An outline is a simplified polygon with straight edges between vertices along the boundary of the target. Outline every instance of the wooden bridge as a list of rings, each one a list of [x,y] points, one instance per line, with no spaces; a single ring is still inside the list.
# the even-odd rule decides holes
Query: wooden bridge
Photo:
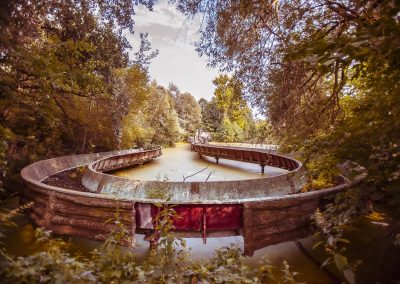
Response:
[[[262,173],[264,173],[264,167],[269,166],[276,167],[292,171],[296,169],[300,166],[298,162],[294,160],[280,155],[274,154],[267,150],[261,149],[237,147],[215,145],[209,144],[191,144],[191,150],[197,152],[201,155],[215,157],[217,165],[220,158],[224,159],[241,161],[243,162],[259,164],[261,168]]]

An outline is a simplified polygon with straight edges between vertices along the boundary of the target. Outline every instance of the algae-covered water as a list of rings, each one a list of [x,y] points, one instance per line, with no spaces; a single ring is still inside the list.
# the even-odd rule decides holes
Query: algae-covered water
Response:
[[[265,167],[265,173],[261,174],[261,167],[256,164],[220,159],[217,165],[215,158],[203,156],[201,159],[198,153],[190,151],[190,144],[183,143],[179,143],[173,148],[162,149],[162,156],[146,163],[145,164],[120,170],[113,172],[114,175],[140,180],[163,180],[167,179],[171,181],[203,181],[218,181],[237,180],[261,178],[281,174],[287,172],[286,170],[272,167]]]

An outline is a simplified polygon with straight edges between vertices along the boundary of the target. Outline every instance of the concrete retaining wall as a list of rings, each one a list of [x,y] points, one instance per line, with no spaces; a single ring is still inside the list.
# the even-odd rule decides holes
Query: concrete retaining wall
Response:
[[[141,150],[132,149],[134,150],[115,151],[102,153],[78,155],[67,156],[50,159],[37,162],[26,167],[20,172],[26,186],[23,190],[23,201],[28,202],[33,202],[30,212],[30,216],[37,225],[43,227],[59,234],[63,234],[79,236],[97,240],[105,240],[106,236],[116,227],[111,223],[106,224],[107,220],[114,218],[117,211],[121,220],[130,230],[133,242],[136,228],[135,211],[135,203],[131,201],[118,200],[114,198],[91,193],[81,192],[48,185],[41,182],[45,179],[50,176],[69,169],[86,165],[100,159],[110,156],[133,153]]]
[[[139,214],[134,210],[149,204],[163,201],[154,199],[131,199],[88,192],[81,192],[48,185],[41,182],[46,178],[59,172],[76,167],[87,165],[104,158],[116,156],[123,156],[134,153],[138,153],[138,150],[128,150],[94,154],[68,156],[45,160],[30,165],[22,170],[21,175],[26,184],[23,194],[25,201],[34,201],[30,214],[35,223],[56,233],[80,236],[96,240],[104,240],[109,233],[116,227],[113,223],[105,223],[118,212],[120,219],[129,230],[133,245],[135,233],[138,229],[137,223]],[[359,168],[359,174],[351,181],[339,186],[312,192],[254,198],[237,199],[228,203],[224,200],[216,200],[206,203],[207,194],[202,195],[202,201],[170,202],[179,205],[179,209],[184,213],[189,211],[186,207],[193,211],[193,204],[209,204],[217,217],[224,209],[224,203],[228,207],[233,204],[238,204],[243,210],[232,210],[233,216],[225,216],[228,220],[234,216],[239,219],[236,223],[242,226],[241,231],[243,235],[246,255],[252,255],[255,250],[271,244],[295,239],[309,234],[309,230],[311,222],[310,217],[315,210],[323,204],[325,198],[359,184],[367,174]],[[190,186],[190,193],[209,190],[206,183],[203,188],[186,182],[185,186]],[[239,188],[233,188],[232,192],[246,191],[247,187],[245,181]],[[205,220],[212,216],[198,215]],[[213,228],[218,230],[219,226],[217,223]],[[207,235],[207,231],[203,230],[203,237]],[[112,179],[118,177],[108,176]]]
[[[268,200],[256,202],[243,202],[243,225],[244,251],[245,255],[253,255],[254,251],[269,245],[304,237],[310,234],[312,221],[311,218],[317,208],[323,209],[325,205],[334,198],[336,194],[345,190],[356,186],[360,184],[366,176],[365,170],[361,167],[358,175],[350,182],[335,187],[323,189],[316,191],[283,196],[278,197]]]
[[[105,158],[89,165],[88,170],[85,174],[82,180],[83,185],[90,191],[110,195],[114,195],[129,200],[147,202],[152,192],[158,191],[171,198],[170,203],[187,204],[197,203],[198,204],[233,204],[242,203],[246,201],[258,201],[266,198],[294,193],[298,192],[306,181],[301,163],[292,159],[278,155],[261,151],[258,149],[243,149],[244,155],[264,158],[265,165],[270,165],[279,166],[283,168],[291,167],[291,170],[286,173],[274,176],[255,179],[251,179],[230,181],[186,182],[158,181],[143,181],[111,175],[102,172],[106,170],[115,169],[141,163],[158,156],[157,150],[144,151],[143,153],[137,153],[122,155],[114,157]],[[231,150],[233,156],[238,151],[238,148],[230,149],[223,147],[221,151],[227,152]],[[208,147],[209,148],[219,150],[216,146]]]

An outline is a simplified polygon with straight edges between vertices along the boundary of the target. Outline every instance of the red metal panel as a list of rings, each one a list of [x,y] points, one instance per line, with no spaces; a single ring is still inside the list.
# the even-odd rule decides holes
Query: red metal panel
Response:
[[[206,215],[207,230],[221,230],[240,229],[242,221],[242,205],[207,205]]]
[[[256,161],[260,162],[261,160],[261,156],[260,158],[261,154],[258,152],[252,152],[252,157],[253,161]]]
[[[200,231],[201,229],[202,219],[201,221],[203,210],[203,206],[197,206],[182,205],[174,207],[175,210],[178,215],[178,217],[174,218],[173,222],[176,230],[185,231],[185,230],[194,231]]]
[[[206,214],[206,222],[207,230],[225,230],[240,229],[242,221],[242,205],[227,205],[207,205]],[[176,205],[174,208],[178,216],[173,219],[175,230],[180,231],[202,231],[203,219],[203,209],[206,205]],[[154,220],[156,217],[159,209],[152,204],[138,203],[135,204],[136,214],[136,224],[137,228],[148,229],[154,228]]]

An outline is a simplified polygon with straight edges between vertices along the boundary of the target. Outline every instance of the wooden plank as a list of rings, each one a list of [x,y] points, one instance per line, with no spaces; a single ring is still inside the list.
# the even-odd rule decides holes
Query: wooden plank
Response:
[[[256,241],[254,244],[254,248],[255,250],[263,248],[270,245],[281,243],[287,241],[292,241],[296,239],[305,237],[309,235],[312,231],[311,232],[308,228],[304,228],[302,229],[298,229],[291,231],[289,231],[279,234],[272,235],[260,240]]]
[[[49,197],[46,195],[32,191],[28,190],[25,190],[23,193],[23,195],[30,201],[34,201],[32,202],[39,203],[45,205],[47,204],[48,200]]]
[[[300,206],[290,207],[286,209],[268,209],[261,211],[256,209],[253,214],[254,222],[256,225],[256,227],[261,227],[271,225],[278,223],[284,223],[288,218],[292,218],[306,216],[310,217],[315,211],[318,207],[318,202],[310,203],[301,204]]]
[[[254,253],[255,247],[254,249],[253,228],[253,210],[245,205],[243,209],[243,229],[244,249],[244,255],[248,256],[252,256]]]
[[[311,223],[310,216],[299,216],[297,217],[293,217],[282,222],[274,224],[275,225],[268,225],[264,227],[258,227],[254,229],[253,235],[253,239],[257,242],[258,240],[267,238],[267,237],[279,234],[280,235],[294,230],[303,228],[308,227]]]
[[[309,202],[313,203],[314,202],[318,202],[322,195],[323,194],[315,194],[313,195],[298,196],[294,195],[290,196],[293,198],[290,198],[286,196],[283,198],[278,198],[274,200],[270,200],[260,201],[249,202],[249,206],[250,206],[255,210],[274,209],[278,209],[296,206],[298,206],[304,203]]]
[[[41,205],[36,204],[29,209],[29,210],[35,214],[36,214],[36,216],[40,217],[41,221],[45,222],[44,221],[44,219],[46,212],[46,207]]]
[[[90,205],[100,207],[105,207],[118,208],[116,207],[127,209],[131,209],[132,207],[132,202],[116,200],[117,199],[105,199],[103,195],[102,198],[90,197],[86,196],[72,195],[60,192],[56,192],[57,198],[59,198],[65,200],[70,201],[77,204]]]
[[[109,233],[112,231],[117,229],[117,226],[115,224],[96,221],[93,220],[89,218],[84,219],[82,218],[75,218],[71,216],[54,215],[53,217],[52,215],[51,222],[53,226],[53,224],[62,225],[66,225],[77,228],[88,229],[98,232]],[[129,225],[131,224],[126,224]]]
[[[114,208],[110,208],[108,209],[103,207],[99,208],[94,207],[90,206],[80,206],[73,203],[65,202],[59,202],[54,206],[54,211],[57,213],[68,214],[72,216],[84,216],[106,220],[111,218],[115,218],[115,214],[117,210]],[[132,212],[124,210],[119,212],[119,219],[122,221],[130,221]]]
[[[70,235],[87,238],[98,241],[102,241],[106,240],[109,234],[88,229],[88,228],[84,229],[71,226],[67,225],[62,225],[54,224],[50,227],[51,231],[57,234],[66,235]]]
[[[29,214],[31,218],[37,226],[42,227],[46,226],[45,225],[45,222],[42,216],[37,214],[36,212],[32,211],[30,211],[30,214]]]

